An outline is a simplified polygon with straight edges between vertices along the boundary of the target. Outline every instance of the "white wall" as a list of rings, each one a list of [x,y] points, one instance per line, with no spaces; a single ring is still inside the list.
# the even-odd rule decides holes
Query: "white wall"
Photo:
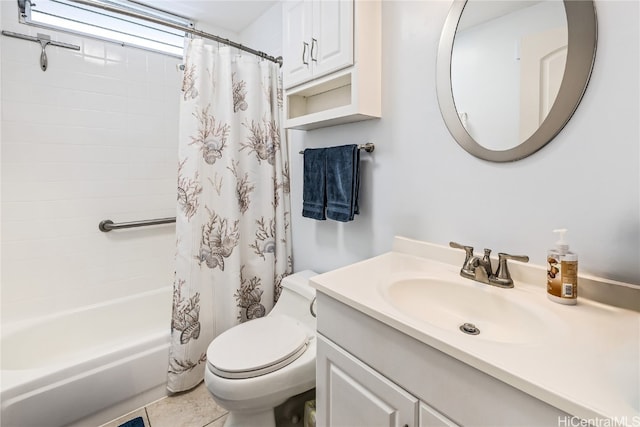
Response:
[[[282,11],[282,7],[281,3],[276,3],[256,20],[239,34],[239,38],[240,42],[252,48],[266,53],[275,57],[282,55],[282,36],[283,30]]]
[[[583,101],[566,127],[551,143],[535,154],[518,162],[503,164],[490,163],[471,156],[458,146],[447,131],[439,111],[435,86],[436,53],[441,30],[451,1],[385,1],[382,6],[383,60],[383,119],[310,131],[291,131],[293,236],[295,270],[312,268],[322,272],[390,250],[392,236],[399,235],[446,245],[450,240],[504,252],[530,255],[532,263],[544,265],[546,250],[556,241],[551,229],[569,227],[568,237],[573,249],[580,254],[580,272],[640,284],[640,132],[639,2],[635,1],[597,1],[598,29],[598,51],[592,76]],[[301,217],[302,161],[297,152],[305,147],[326,146],[366,141],[376,143],[375,153],[362,155],[361,213],[353,223],[320,222]],[[272,32],[282,27],[273,24]]]
[[[81,306],[160,287],[170,286],[173,280],[174,226],[168,225],[102,233],[97,224],[107,218],[117,222],[175,216],[175,201],[178,105],[181,74],[176,69],[179,59],[49,30],[18,24],[16,1],[2,1],[1,29],[33,35],[40,33],[50,34],[53,39],[82,46],[80,52],[48,46],[49,68],[43,73],[39,67],[40,46],[35,43],[2,36],[1,69],[1,103],[2,253],[2,321],[6,322]]]

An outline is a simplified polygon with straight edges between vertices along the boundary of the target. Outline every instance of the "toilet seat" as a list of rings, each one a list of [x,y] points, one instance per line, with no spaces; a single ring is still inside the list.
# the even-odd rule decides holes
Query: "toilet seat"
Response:
[[[309,338],[305,329],[293,318],[283,315],[271,315],[241,324],[226,331],[213,340],[207,351],[207,364],[212,373],[220,377],[231,379],[245,379],[267,374],[277,370],[293,362],[304,353],[309,343]]]

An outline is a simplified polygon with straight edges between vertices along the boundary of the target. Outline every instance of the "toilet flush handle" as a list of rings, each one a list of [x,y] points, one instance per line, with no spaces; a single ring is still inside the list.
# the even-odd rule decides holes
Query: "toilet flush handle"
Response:
[[[311,315],[315,318],[316,317],[317,317],[316,311],[314,306],[316,302],[316,297],[314,297],[310,304],[310,307],[309,307]]]

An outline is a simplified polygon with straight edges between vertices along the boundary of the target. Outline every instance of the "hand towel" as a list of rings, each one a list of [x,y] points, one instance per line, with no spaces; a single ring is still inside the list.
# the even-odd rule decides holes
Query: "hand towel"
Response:
[[[359,150],[356,144],[327,148],[325,156],[326,168],[326,188],[327,208],[326,217],[337,221],[346,222],[354,219],[354,215],[359,213],[358,201],[359,183]]]
[[[303,217],[319,220],[325,220],[326,187],[325,158],[326,149],[322,148],[318,149],[304,149],[303,185],[303,208],[302,213]]]

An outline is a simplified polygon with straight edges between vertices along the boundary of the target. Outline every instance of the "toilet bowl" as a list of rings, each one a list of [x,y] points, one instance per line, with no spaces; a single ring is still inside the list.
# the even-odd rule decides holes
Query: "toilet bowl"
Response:
[[[309,278],[318,273],[307,270],[285,277],[282,281],[282,290],[279,300],[267,316],[249,321],[227,330],[212,341],[207,350],[207,365],[205,371],[205,382],[209,391],[218,404],[229,411],[224,427],[275,427],[274,408],[292,397],[315,387],[316,335],[316,320],[310,309],[316,291],[308,285]]]

